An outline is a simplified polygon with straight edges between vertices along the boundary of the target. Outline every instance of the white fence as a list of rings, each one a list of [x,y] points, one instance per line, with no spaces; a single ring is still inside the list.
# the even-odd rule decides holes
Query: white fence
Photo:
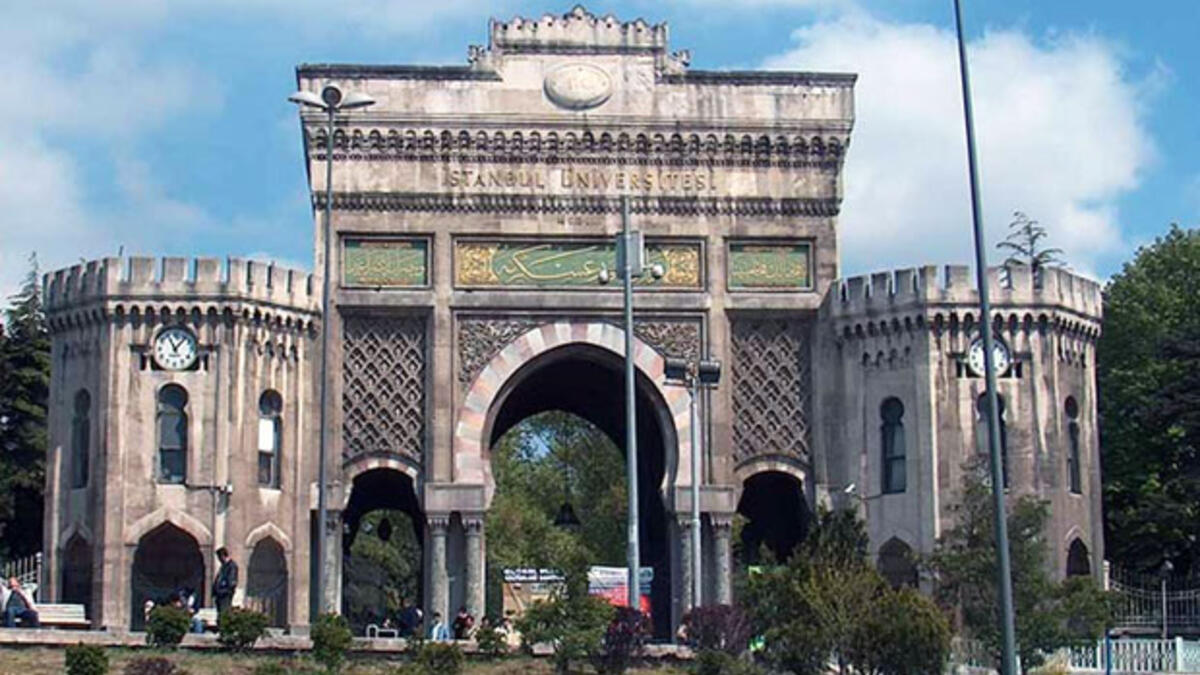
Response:
[[[1059,658],[1066,658],[1070,673],[1093,675],[1108,672],[1119,674],[1134,673],[1163,673],[1200,674],[1200,642],[1176,638],[1168,640],[1148,639],[1115,639],[1106,643],[1103,639],[1092,646],[1073,648],[1059,654]],[[977,641],[955,640],[952,660],[955,665],[976,669],[990,669],[994,667],[987,650]],[[1111,671],[1107,666],[1111,658]]]
[[[5,562],[0,567],[0,576],[5,580],[15,576],[22,585],[39,584],[41,580],[42,562],[42,556],[40,552],[26,557]]]

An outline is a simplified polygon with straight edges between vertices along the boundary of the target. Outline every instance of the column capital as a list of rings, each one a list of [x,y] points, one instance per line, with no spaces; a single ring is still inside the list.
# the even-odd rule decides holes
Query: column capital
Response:
[[[713,528],[719,533],[727,534],[731,530],[734,513],[708,513]]]
[[[464,531],[467,536],[478,536],[483,532],[485,521],[485,517],[483,513],[465,513],[461,515]]]
[[[445,535],[449,525],[450,519],[450,514],[446,513],[431,513],[426,515],[426,520],[432,534],[439,535]]]

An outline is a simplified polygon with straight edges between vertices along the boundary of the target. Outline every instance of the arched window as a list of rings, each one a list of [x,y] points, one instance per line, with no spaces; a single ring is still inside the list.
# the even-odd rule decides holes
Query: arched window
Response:
[[[258,481],[261,486],[278,488],[280,477],[280,454],[282,446],[282,399],[279,393],[273,390],[265,390],[259,399],[258,452]]]
[[[1066,574],[1068,577],[1075,576],[1085,576],[1090,575],[1090,555],[1086,545],[1078,538],[1074,538],[1069,546]]]
[[[918,584],[918,573],[912,550],[906,543],[894,537],[884,544],[879,550],[878,565],[879,572],[890,584],[894,588],[906,586],[915,588]]]
[[[1079,409],[1077,403],[1073,396],[1068,396],[1064,406],[1068,421],[1068,466],[1069,488],[1071,493],[1082,494],[1082,479],[1080,441],[1080,427],[1078,421]]]
[[[1007,441],[1007,432],[1006,423],[1004,418],[1006,406],[1003,396],[997,395],[1000,453],[1004,488],[1010,488],[1010,477]],[[977,427],[977,435],[980,451],[986,456],[989,451],[988,445],[987,396],[986,392],[978,397],[977,404],[977,409],[979,416]]]
[[[74,412],[71,429],[71,487],[76,489],[86,487],[89,474],[90,446],[90,395],[85,389],[79,389],[74,398]]]
[[[881,405],[880,414],[882,419],[881,432],[882,464],[882,493],[903,493],[906,489],[906,445],[903,422],[904,407],[899,399],[893,397],[885,400]]]
[[[183,387],[173,384],[168,384],[159,391],[157,416],[159,461],[158,480],[164,483],[182,484],[186,481],[187,458],[188,417],[185,409],[188,401],[188,394]]]

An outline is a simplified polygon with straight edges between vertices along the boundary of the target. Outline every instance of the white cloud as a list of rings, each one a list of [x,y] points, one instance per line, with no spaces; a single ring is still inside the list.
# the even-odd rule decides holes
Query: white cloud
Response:
[[[1061,35],[1041,43],[1019,30],[992,31],[968,45],[988,242],[1001,239],[1014,210],[1024,211],[1051,230],[1051,245],[1065,249],[1070,265],[1089,273],[1129,248],[1118,221],[1117,198],[1135,187],[1155,153],[1140,112],[1141,87],[1126,76],[1116,48],[1093,35]],[[765,61],[768,68],[857,72],[855,127],[847,159],[840,242],[845,272],[854,273],[899,266],[972,260],[965,145],[954,36],[950,30],[920,23],[889,23],[856,11],[797,30],[793,50]]]

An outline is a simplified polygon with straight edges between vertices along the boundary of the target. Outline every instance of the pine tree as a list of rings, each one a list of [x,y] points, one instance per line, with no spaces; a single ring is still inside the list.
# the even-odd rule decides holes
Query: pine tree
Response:
[[[997,244],[998,248],[1008,252],[1004,265],[1027,265],[1033,268],[1035,277],[1040,270],[1050,266],[1060,266],[1064,264],[1062,259],[1063,251],[1058,248],[1043,248],[1040,242],[1049,235],[1044,227],[1021,211],[1016,211],[1009,226],[1009,234],[1004,241]]]
[[[36,256],[30,255],[31,268],[19,292],[10,298],[10,306],[5,312],[6,327],[4,339],[0,343],[0,434],[0,557],[10,558],[28,555],[40,551],[42,542],[42,521],[47,439],[47,408],[50,378],[50,341],[42,304]]]

